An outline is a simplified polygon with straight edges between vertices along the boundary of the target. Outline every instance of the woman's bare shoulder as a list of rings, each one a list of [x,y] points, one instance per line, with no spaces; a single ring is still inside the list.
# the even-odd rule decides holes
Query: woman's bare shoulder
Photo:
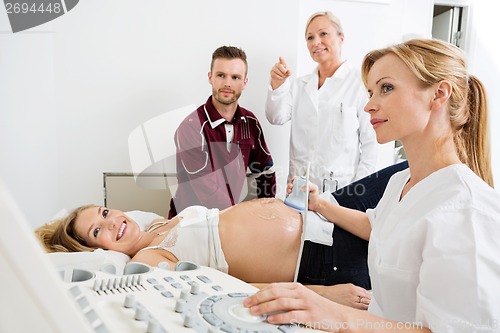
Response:
[[[146,249],[137,253],[131,260],[131,261],[144,263],[154,267],[158,266],[159,263],[164,262],[168,262],[172,270],[178,261],[178,260],[173,254],[166,250],[162,249],[158,249],[152,248],[154,249]]]

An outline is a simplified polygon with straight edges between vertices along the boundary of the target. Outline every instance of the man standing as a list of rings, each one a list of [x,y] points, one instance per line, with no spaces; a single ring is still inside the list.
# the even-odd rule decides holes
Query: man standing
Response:
[[[212,94],[205,103],[185,118],[179,126],[174,137],[176,148],[176,159],[178,186],[170,205],[169,219],[188,206],[197,205],[222,209],[229,207],[240,201],[246,185],[247,168],[256,175],[257,197],[274,197],[276,192],[276,176],[271,169],[273,161],[265,141],[262,128],[254,114],[238,105],[238,100],[248,81],[247,74],[248,67],[244,51],[236,47],[222,46],[215,50],[212,56],[211,68],[208,74],[209,82],[212,86]]]

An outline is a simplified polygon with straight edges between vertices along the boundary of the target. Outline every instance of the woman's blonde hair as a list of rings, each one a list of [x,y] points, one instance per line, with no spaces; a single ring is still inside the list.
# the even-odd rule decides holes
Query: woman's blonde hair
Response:
[[[385,55],[393,54],[400,58],[421,82],[425,86],[432,86],[444,80],[448,81],[452,86],[452,91],[449,101],[449,116],[454,140],[460,160],[469,167],[488,184],[493,187],[493,179],[491,167],[491,157],[486,93],[483,84],[475,76],[468,74],[464,52],[456,46],[442,41],[431,39],[413,39],[406,42],[370,52],[365,56],[362,65],[362,75],[363,81],[366,87],[368,74],[375,62]]]
[[[75,252],[92,251],[97,248],[87,246],[84,240],[76,234],[74,227],[75,227],[75,222],[83,211],[89,208],[98,207],[95,205],[85,205],[75,209],[63,218],[55,220],[36,229],[35,234],[42,244],[47,252]]]
[[[307,35],[307,30],[309,26],[313,19],[317,17],[324,16],[326,16],[336,28],[339,34],[343,35],[343,30],[342,25],[339,18],[334,15],[329,11],[320,11],[311,15],[308,20],[306,24],[305,31],[305,35]]]

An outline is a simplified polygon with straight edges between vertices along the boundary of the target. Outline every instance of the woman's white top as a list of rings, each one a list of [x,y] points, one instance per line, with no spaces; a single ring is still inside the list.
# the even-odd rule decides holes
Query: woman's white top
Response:
[[[292,80],[288,79],[276,90],[269,89],[266,104],[266,117],[271,124],[281,125],[291,120],[289,176],[304,175],[308,162],[311,161],[310,180],[322,190],[322,180],[330,178],[330,172],[333,172],[333,179],[338,180],[341,187],[376,171],[378,148],[374,131],[371,124],[369,115],[363,110],[368,98],[367,92],[362,83],[359,71],[355,71],[350,63],[346,61],[340,66],[332,77],[326,79],[322,87],[318,90],[318,69],[311,74]]]
[[[216,208],[209,209],[202,206],[191,206],[186,208],[177,215],[180,220],[172,229],[167,232],[164,239],[159,245],[149,246],[142,249],[140,251],[151,249],[163,249],[171,253],[180,261],[189,261],[199,265],[211,267],[228,274],[228,264],[225,259],[219,234],[219,210]]]
[[[376,208],[367,211],[372,227],[369,245],[369,268],[374,296],[368,310],[384,318],[404,322],[419,323],[435,332],[500,332],[500,194],[485,183],[466,166],[460,164],[450,166],[437,171],[418,183],[400,200],[402,190],[410,177],[409,169],[397,173],[390,180],[383,197]]]

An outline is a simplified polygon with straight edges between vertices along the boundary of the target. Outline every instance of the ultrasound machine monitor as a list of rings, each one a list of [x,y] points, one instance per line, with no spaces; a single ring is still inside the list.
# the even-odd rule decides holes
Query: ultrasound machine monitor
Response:
[[[1,181],[0,183],[0,269],[1,273],[0,294],[0,332],[38,332],[42,333],[67,332],[83,333],[94,331],[82,314],[77,308],[77,304],[69,298],[62,281],[30,229],[23,215]]]

